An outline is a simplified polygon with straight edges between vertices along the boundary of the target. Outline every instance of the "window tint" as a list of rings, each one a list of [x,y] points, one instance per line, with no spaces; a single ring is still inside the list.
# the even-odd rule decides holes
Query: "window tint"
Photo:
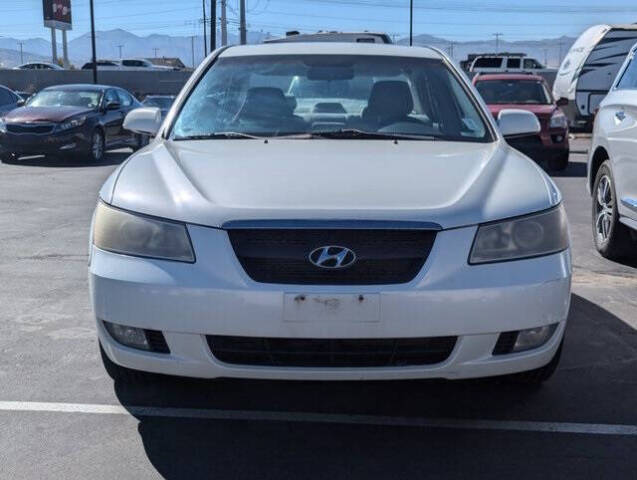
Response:
[[[521,61],[520,58],[509,58],[507,61],[507,68],[510,68],[519,69],[521,65]]]
[[[133,67],[141,67],[145,66],[144,62],[143,62],[139,60],[123,60],[122,63],[124,66]]]
[[[475,61],[474,68],[501,68],[502,64],[502,57],[483,57],[479,58]]]
[[[622,89],[637,89],[637,61],[633,56],[633,59],[631,60],[618,83],[617,88]]]
[[[551,104],[552,100],[546,88],[543,83],[533,80],[488,80],[476,82],[476,87],[486,103],[491,105],[498,104]]]
[[[105,93],[104,105],[106,105],[112,102],[120,102],[119,98],[116,91],[111,89],[112,90],[107,90],[106,95]]]
[[[132,105],[133,101],[133,100],[129,94],[122,90],[118,90],[117,92],[121,105],[127,107]]]

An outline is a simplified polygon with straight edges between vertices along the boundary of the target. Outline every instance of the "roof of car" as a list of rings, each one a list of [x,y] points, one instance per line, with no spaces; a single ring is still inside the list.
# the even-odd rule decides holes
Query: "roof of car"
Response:
[[[119,88],[106,85],[94,84],[66,84],[64,85],[57,85],[48,87],[43,90],[51,89],[62,90],[88,90],[101,91],[110,88]]]
[[[307,43],[297,42],[275,43],[233,46],[223,51],[220,56],[225,57],[255,56],[262,55],[303,55],[312,54],[335,55],[368,55],[395,56],[440,59],[444,56],[436,50],[428,47],[413,47],[390,44],[381,44],[345,42]]]
[[[503,73],[499,74],[489,74],[479,75],[475,77],[474,81],[495,81],[499,80],[520,81],[527,80],[544,82],[546,80],[544,78],[538,75],[519,73]]]

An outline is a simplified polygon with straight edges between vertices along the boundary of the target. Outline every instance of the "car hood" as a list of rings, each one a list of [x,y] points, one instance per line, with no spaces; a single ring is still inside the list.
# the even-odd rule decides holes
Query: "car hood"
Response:
[[[51,107],[31,107],[27,106],[14,109],[3,117],[6,122],[18,123],[39,122],[61,122],[73,116],[85,113],[89,113],[94,110],[82,107],[65,106]]]
[[[550,117],[554,112],[558,108],[554,105],[535,105],[513,104],[499,104],[495,105],[488,105],[489,110],[496,119],[501,110],[506,109],[516,109],[523,110],[531,112],[535,114],[540,118],[545,117]]]
[[[158,141],[132,157],[113,174],[103,187],[100,194],[103,200],[121,208],[190,223],[218,227],[231,220],[282,219],[337,219],[427,221],[448,228],[474,224],[546,209],[560,201],[559,192],[547,175],[534,163],[501,141],[486,144],[478,143],[427,141],[341,140],[281,140],[264,141],[256,140],[223,140],[167,142]]]

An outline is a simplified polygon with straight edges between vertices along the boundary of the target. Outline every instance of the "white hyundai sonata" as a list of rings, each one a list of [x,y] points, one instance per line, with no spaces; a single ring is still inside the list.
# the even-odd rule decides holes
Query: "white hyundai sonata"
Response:
[[[536,164],[508,146],[503,135],[537,134],[540,124],[530,112],[503,110],[496,125],[469,82],[442,53],[432,49],[368,44],[294,43],[232,47],[214,52],[189,80],[163,124],[157,109],[141,109],[128,114],[126,127],[157,138],[118,168],[102,187],[93,221],[89,273],[91,294],[105,367],[115,379],[132,379],[137,371],[206,378],[223,377],[319,380],[350,380],[482,377],[526,372],[516,377],[537,383],[549,377],[558,363],[570,302],[571,262],[567,221],[558,188]]]

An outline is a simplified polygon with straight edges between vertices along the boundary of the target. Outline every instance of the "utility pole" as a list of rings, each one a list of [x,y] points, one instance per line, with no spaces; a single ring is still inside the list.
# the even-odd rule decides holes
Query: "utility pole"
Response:
[[[544,66],[547,67],[548,65],[548,49],[545,48],[544,51]]]
[[[493,35],[495,38],[495,53],[498,54],[499,52],[499,41],[501,36],[503,36],[503,33],[494,33]]]
[[[24,63],[23,54],[23,48],[24,42],[20,42],[22,41],[18,42],[20,49],[20,63],[22,64]]]
[[[157,53],[159,49],[160,48],[153,48],[154,54],[154,58],[159,58],[157,57]]]
[[[207,47],[208,49],[207,38],[207,29],[206,8],[206,0],[202,0],[203,20],[203,29],[204,51],[204,58],[207,56],[208,52]]]
[[[411,46],[413,46],[413,1],[415,0],[410,0],[410,25],[409,44]]]
[[[90,9],[91,31],[92,55],[93,77],[93,81],[96,85],[98,83],[97,70],[96,47],[95,33],[94,12],[94,7],[93,0],[90,0]]]
[[[244,46],[247,42],[246,19],[246,4],[245,0],[240,0],[240,23],[239,27],[240,37],[240,44]]]
[[[119,50],[119,58],[122,59],[122,50],[124,46],[125,45],[118,45],[116,46]]]
[[[220,0],[221,8],[221,45],[226,47],[227,43],[227,17],[226,6],[227,0]]]
[[[191,36],[191,44],[192,62],[192,67],[194,70],[195,66],[195,52],[194,41],[195,37],[193,36]]]
[[[211,20],[210,27],[210,52],[214,51],[216,48],[216,36],[217,14],[216,16],[217,8],[217,0],[211,0],[211,14],[210,16]]]

